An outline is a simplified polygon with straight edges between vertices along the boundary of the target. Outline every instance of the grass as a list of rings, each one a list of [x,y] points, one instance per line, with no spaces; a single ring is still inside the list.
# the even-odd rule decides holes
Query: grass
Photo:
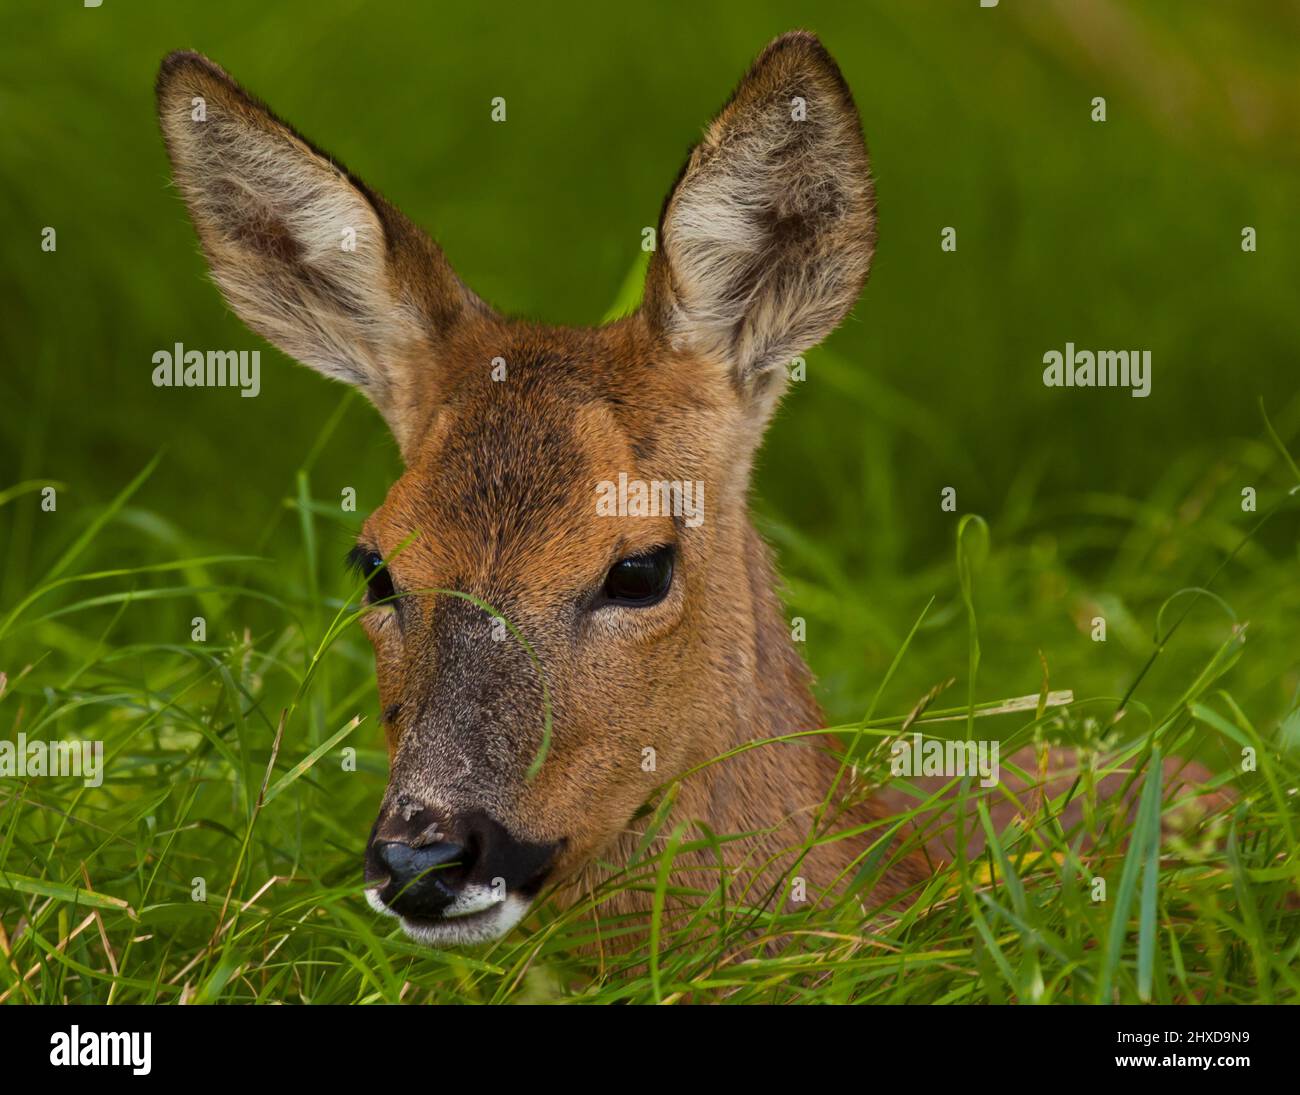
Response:
[[[97,789],[73,779],[6,779],[0,792],[0,997],[9,1002],[897,1002],[1290,1001],[1300,996],[1300,863],[1297,858],[1300,721],[1289,619],[1296,609],[1295,560],[1267,552],[1267,533],[1296,528],[1290,459],[1276,434],[1267,463],[1252,442],[1236,458],[1276,477],[1271,512],[1250,515],[1204,505],[1190,518],[1151,527],[1151,514],[1170,510],[1100,498],[1045,550],[1043,526],[964,516],[956,526],[957,559],[912,574],[876,612],[892,626],[896,607],[912,600],[912,621],[882,666],[855,674],[861,716],[837,726],[856,764],[828,794],[817,839],[840,839],[838,806],[888,780],[887,743],[902,729],[948,733],[976,719],[1005,745],[1064,740],[1082,746],[1087,760],[1074,787],[1097,842],[1088,852],[1053,820],[1061,800],[1022,801],[1019,821],[998,832],[989,817],[993,789],[965,786],[968,822],[986,830],[985,853],[938,869],[904,911],[873,902],[872,883],[895,853],[883,839],[862,857],[842,897],[828,908],[719,892],[712,877],[701,878],[688,922],[661,916],[673,857],[735,835],[698,836],[673,813],[667,787],[641,857],[585,905],[562,913],[543,905],[507,940],[470,952],[431,952],[410,944],[360,898],[359,858],[386,772],[370,716],[377,703],[351,585],[327,545],[348,532],[332,501],[312,495],[310,458],[287,485],[279,520],[299,538],[290,563],[247,550],[187,553],[184,534],[142,505],[153,463],[104,505],[77,512],[50,564],[23,582],[24,596],[0,612],[0,721],[8,738],[103,740],[106,778]],[[793,573],[791,607],[822,627],[822,605],[865,601],[869,586],[769,519]],[[1237,802],[1161,841],[1161,818],[1172,811],[1158,759],[1194,753],[1213,765]],[[980,673],[1065,630],[1082,653],[1038,661],[1028,703],[1004,704]],[[647,888],[657,896],[651,925],[618,924],[601,907],[621,887]],[[1091,604],[1105,605],[1127,686],[1120,689],[1089,633]],[[1117,562],[1102,584],[1085,583],[1070,562],[1108,537]],[[1135,824],[1094,786],[1108,772],[1125,773],[1141,801]],[[619,958],[608,943],[621,932],[650,929],[651,945]],[[33,481],[0,494],[3,507],[36,506],[42,483]],[[1180,570],[1202,570],[1205,593],[1179,593]],[[119,641],[144,626],[174,632],[165,642]],[[926,802],[894,820],[903,848],[918,839],[907,822]],[[1130,617],[1155,633],[1144,645],[1125,637]],[[347,411],[347,398],[314,447],[318,453]],[[195,616],[209,621],[205,642],[188,638]],[[1254,751],[1255,771],[1241,772],[1242,749]],[[959,680],[966,702],[940,699]],[[1107,899],[1093,900],[1096,877],[1106,878]],[[1175,560],[1153,575],[1150,558]],[[1279,708],[1277,680],[1292,693]]]
[[[729,2],[609,20],[607,6],[387,6],[354,2],[58,5],[23,1],[0,47],[0,187],[15,230],[0,234],[0,290],[17,320],[0,328],[0,737],[104,742],[105,784],[0,777],[0,998],[18,1001],[896,1001],[1295,1000],[1300,693],[1297,472],[1300,250],[1285,245],[1293,219],[1300,108],[1292,52],[1297,12],[1278,4],[1244,18],[1228,4],[950,5]],[[799,24],[820,32],[854,90],[873,159],[881,230],[871,283],[851,318],[808,361],[768,436],[754,477],[758,523],[779,554],[789,615],[803,618],[820,700],[854,757],[822,811],[885,780],[883,745],[922,704],[921,730],[1110,746],[1075,788],[1098,844],[1086,854],[1030,800],[1017,827],[993,826],[994,793],[967,787],[966,827],[995,829],[984,856],[938,870],[904,915],[874,907],[870,887],[887,853],[873,849],[840,907],[745,914],[707,891],[693,926],[659,916],[655,949],[637,964],[587,953],[595,909],[537,910],[507,941],[469,954],[414,949],[359,899],[360,856],[387,774],[370,659],[340,560],[399,468],[396,451],[365,406],[259,343],[219,302],[168,174],[151,95],[159,59],[178,46],[201,49],[433,232],[466,282],[504,312],[584,324],[635,299],[639,273],[627,270],[687,148],[766,40]],[[1151,398],[1042,387],[1041,357],[1069,340],[1086,347],[1151,347],[1155,364]],[[263,349],[263,394],[152,388],[151,354],[180,340],[190,347]],[[1195,754],[1237,793],[1236,807],[1154,844],[1172,792],[1149,777],[1155,756]],[[666,810],[642,859],[618,882],[670,898],[666,861],[695,838]],[[1132,826],[1095,786],[1108,769],[1123,772],[1143,810]],[[493,125],[486,106],[506,95],[511,122]],[[958,228],[959,251],[939,250],[943,226]],[[342,488],[356,488],[357,514],[339,511]],[[1258,229],[1258,251],[1240,250],[1245,225]],[[58,251],[39,249],[43,228],[57,228]],[[1109,102],[1104,125],[1089,118],[1096,95]]]

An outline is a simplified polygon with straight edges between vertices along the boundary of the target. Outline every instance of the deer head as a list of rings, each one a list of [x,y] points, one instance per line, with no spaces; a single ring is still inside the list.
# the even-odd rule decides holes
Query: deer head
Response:
[[[219,288],[245,323],[300,362],[361,389],[390,426],[406,468],[362,530],[353,560],[368,579],[367,633],[373,644],[392,774],[365,855],[372,905],[399,916],[410,936],[440,945],[496,938],[516,924],[543,883],[572,877],[616,844],[652,790],[732,745],[809,709],[805,674],[782,627],[765,556],[745,503],[753,455],[787,381],[787,362],[824,338],[852,307],[867,277],[874,237],[872,186],[857,111],[836,64],[814,35],[792,32],[768,45],[693,151],[664,203],[642,303],[636,314],[598,329],[553,328],[498,315],[461,282],[438,247],[383,198],[285,124],[211,62],[193,52],[169,55],[158,78],[159,113],[174,172]]]

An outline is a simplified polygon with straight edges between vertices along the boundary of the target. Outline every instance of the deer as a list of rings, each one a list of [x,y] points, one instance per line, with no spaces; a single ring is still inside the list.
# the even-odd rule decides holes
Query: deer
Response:
[[[842,811],[851,840],[808,841],[820,805],[845,770],[841,748],[825,734],[811,679],[783,613],[774,558],[749,517],[750,476],[763,435],[789,383],[789,363],[824,340],[852,310],[866,285],[876,243],[876,206],[868,153],[855,100],[835,60],[812,32],[785,33],[764,48],[689,155],[662,205],[639,308],[600,327],[559,327],[499,314],[459,279],[440,247],[386,199],[280,119],[205,56],[180,50],[164,58],[155,90],[170,165],[216,283],[231,309],[253,330],[298,362],[361,390],[390,429],[405,469],[364,523],[350,560],[366,583],[363,627],[372,645],[391,775],[364,851],[365,897],[413,939],[439,948],[484,943],[509,934],[547,886],[554,902],[574,904],[635,855],[649,824],[645,807],[661,787],[676,781],[674,814],[716,834],[745,834],[727,847],[728,866],[756,889],[796,863],[812,894],[832,894],[896,806],[887,795],[859,797]],[[704,519],[691,523],[665,505],[651,513],[597,512],[597,486],[619,481],[700,484]],[[934,866],[915,850],[888,857],[872,898],[885,902],[923,885]],[[651,897],[633,889],[613,898],[615,912],[645,913]],[[690,887],[698,856],[673,863],[673,889]],[[747,746],[795,734],[798,739],[769,749]]]

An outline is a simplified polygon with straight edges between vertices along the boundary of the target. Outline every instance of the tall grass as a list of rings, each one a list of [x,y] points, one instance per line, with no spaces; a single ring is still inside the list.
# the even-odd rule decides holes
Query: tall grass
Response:
[[[1294,75],[1295,10],[1278,4],[1244,18],[1230,5],[937,5],[751,1],[609,19],[607,6],[388,5],[382,18],[356,2],[62,5],[24,2],[0,44],[0,189],[14,229],[0,234],[0,294],[16,318],[0,337],[0,738],[102,740],[108,764],[102,788],[46,778],[0,780],[0,996],[6,1001],[678,1001],[1294,1000],[1300,584],[1293,452],[1300,437],[1295,307],[1300,251],[1284,244],[1293,219],[1299,96]],[[790,616],[803,617],[819,696],[849,758],[818,812],[820,839],[833,839],[843,800],[889,782],[886,741],[913,717],[929,733],[1065,740],[1086,749],[1077,788],[1093,845],[1051,823],[1060,801],[1030,799],[1010,829],[992,825],[998,789],[956,788],[987,851],[936,871],[903,912],[871,896],[887,858],[920,839],[897,817],[898,846],[876,843],[833,908],[800,908],[783,888],[747,912],[703,877],[692,923],[615,924],[609,895],[633,885],[676,904],[667,867],[693,847],[665,787],[642,858],[584,907],[560,915],[543,903],[508,940],[461,955],[415,949],[359,900],[361,850],[386,780],[370,652],[352,618],[356,593],[339,564],[357,529],[337,503],[345,485],[371,510],[400,463],[375,416],[266,347],[263,395],[153,389],[151,355],[161,346],[261,346],[218,301],[169,178],[150,91],[159,60],[177,46],[202,49],[432,231],[466,282],[504,311],[571,323],[596,321],[638,250],[687,147],[764,42],[798,23],[820,32],[856,94],[873,159],[881,229],[872,282],[851,320],[808,358],[808,382],[793,386],[755,470],[760,527],[779,552]],[[1150,346],[1157,361],[1152,398],[1043,388],[1037,363],[1068,337],[1081,346]],[[1236,793],[1236,805],[1179,832],[1155,761],[1194,754]],[[1120,772],[1140,806],[1134,825],[1096,785]],[[618,958],[611,935],[651,929],[655,946]],[[1254,393],[1265,395],[1276,428],[1258,428]],[[485,106],[507,96],[510,124],[492,124]],[[636,270],[623,281],[615,312],[636,300]],[[944,225],[959,228],[960,251],[939,250]],[[958,489],[958,515],[937,505],[946,485]],[[58,228],[58,250],[39,249],[43,227]],[[1105,124],[1089,118],[1096,95],[1110,103]],[[1240,250],[1245,225],[1258,229],[1258,251]]]
[[[881,673],[856,675],[862,716],[837,726],[850,760],[824,801],[813,839],[844,839],[842,805],[891,781],[887,744],[902,728],[946,735],[974,723],[1012,746],[1058,740],[1082,747],[1079,777],[1069,793],[1085,800],[1085,823],[1063,830],[1060,796],[1021,800],[1018,821],[998,831],[988,808],[1003,789],[951,784],[987,840],[982,855],[939,867],[904,906],[882,904],[872,887],[893,857],[922,840],[913,825],[935,796],[891,820],[830,906],[791,903],[788,877],[768,894],[723,893],[710,873],[700,876],[687,921],[663,916],[673,859],[738,835],[694,836],[665,788],[640,857],[581,905],[560,913],[544,901],[508,939],[472,952],[432,952],[411,944],[361,900],[360,857],[387,768],[370,716],[376,705],[368,652],[355,624],[357,591],[323,546],[348,534],[331,501],[312,495],[310,457],[289,486],[281,513],[300,540],[291,572],[238,536],[225,552],[188,552],[183,532],[142,505],[152,464],[103,506],[85,510],[0,615],[0,721],[8,738],[103,740],[106,778],[97,789],[73,779],[6,779],[0,789],[0,994],[6,1002],[383,1002],[524,1001],[929,1002],[1260,1001],[1297,999],[1300,929],[1296,786],[1300,786],[1300,710],[1294,699],[1295,560],[1266,552],[1263,529],[1296,528],[1291,496],[1279,485],[1264,517],[1205,507],[1190,522],[1144,529],[1145,506],[1129,506],[1126,523],[1073,518],[1075,543],[1092,549],[1106,537],[1120,561],[1103,587],[1084,587],[1061,541],[1045,551],[1042,527],[966,520],[956,527],[956,559],[908,578],[898,599],[876,610],[902,633]],[[856,605],[869,583],[836,570],[825,555],[769,521],[796,573],[790,602],[817,625],[825,604]],[[1161,838],[1173,808],[1158,759],[1195,753],[1215,766],[1235,803]],[[1035,660],[1026,703],[1011,704],[981,676],[981,658],[1054,640],[1065,626],[1084,653]],[[1150,631],[1117,658],[1123,687],[1070,605],[1105,604],[1120,644],[1129,615]],[[655,894],[650,924],[618,921],[605,908],[626,887]],[[1124,774],[1140,802],[1135,824],[1095,787],[1108,773]],[[1205,592],[1179,592],[1177,566],[1146,572],[1150,554],[1192,557]],[[0,494],[4,509],[37,504],[39,482]],[[624,931],[649,939],[628,954],[611,944]],[[1292,474],[1279,437],[1270,468]],[[206,642],[188,637],[195,616],[209,621]],[[1280,708],[1270,675],[1292,693]],[[124,641],[152,626],[163,639]],[[893,607],[912,599],[910,626]],[[788,748],[795,735],[751,748]]]

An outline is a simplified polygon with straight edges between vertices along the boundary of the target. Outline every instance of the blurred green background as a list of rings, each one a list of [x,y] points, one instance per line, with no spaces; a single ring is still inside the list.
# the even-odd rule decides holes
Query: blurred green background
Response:
[[[956,516],[976,511],[989,519],[993,550],[982,588],[983,698],[1038,690],[1043,651],[1055,686],[1118,695],[1149,651],[1157,606],[1179,586],[1201,584],[1247,528],[1239,490],[1255,485],[1264,510],[1293,485],[1262,428],[1260,397],[1286,443],[1300,435],[1297,190],[1300,6],[1166,2],[907,2],[609,5],[445,5],[322,0],[300,3],[10,2],[0,49],[0,486],[40,478],[62,483],[56,515],[27,493],[0,508],[0,607],[9,608],[158,450],[163,462],[97,547],[96,565],[135,565],[185,552],[260,552],[269,558],[248,579],[310,613],[317,582],[341,592],[335,563],[400,466],[380,419],[359,399],[348,400],[332,433],[321,434],[346,392],[271,351],[229,314],[210,282],[169,173],[154,114],[152,82],[162,55],[176,47],[199,49],[432,232],[466,281],[499,309],[566,325],[596,323],[612,302],[687,150],[763,44],[794,26],[817,31],[841,65],[859,104],[877,178],[880,243],[870,284],[853,316],[810,361],[768,436],[754,491],[763,529],[777,545],[831,718],[855,718],[931,593],[940,598],[885,707],[906,710],[921,691],[966,667],[952,556]],[[1296,517],[1284,513],[1234,563],[1216,589],[1263,634],[1244,693],[1281,718],[1295,693]],[[79,651],[109,629],[115,641],[188,642],[189,607],[163,601],[86,611],[27,633],[3,649],[11,670],[48,650]],[[1150,348],[1154,361],[1152,395],[1044,388],[1041,355],[1070,341],[1082,348]],[[263,348],[262,392],[153,388],[151,354],[176,342],[202,348]],[[311,459],[310,486],[324,525],[305,576],[295,473]],[[1202,661],[1230,621],[1213,606],[1197,609],[1187,657]],[[266,606],[242,601],[213,626],[224,636],[267,627]],[[1088,640],[1087,621],[1104,610],[1112,630],[1105,648]],[[344,486],[357,488],[358,514],[337,512]],[[507,124],[489,121],[492,97],[507,99]],[[958,514],[939,509],[944,486],[958,489]],[[940,251],[943,227],[957,228],[957,252]],[[1258,251],[1241,251],[1242,227],[1258,230]],[[1107,121],[1090,120],[1093,96],[1106,97]],[[39,247],[44,226],[58,230],[55,254]]]

